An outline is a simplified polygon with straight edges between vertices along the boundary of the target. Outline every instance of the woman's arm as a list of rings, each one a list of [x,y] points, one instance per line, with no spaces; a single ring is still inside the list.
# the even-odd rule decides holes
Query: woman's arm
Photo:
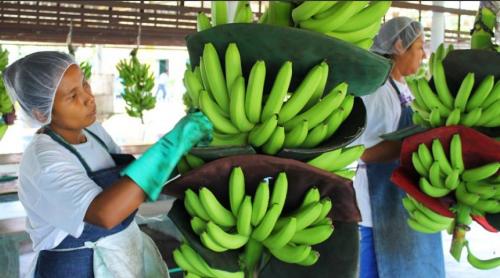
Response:
[[[398,159],[400,154],[401,146],[401,141],[382,141],[374,146],[369,148],[365,150],[361,158],[365,163],[378,163],[389,162]]]
[[[87,210],[84,218],[86,222],[108,229],[115,227],[127,217],[144,202],[145,198],[144,192],[137,184],[127,177],[123,177],[116,182],[110,187],[103,191],[94,198]]]

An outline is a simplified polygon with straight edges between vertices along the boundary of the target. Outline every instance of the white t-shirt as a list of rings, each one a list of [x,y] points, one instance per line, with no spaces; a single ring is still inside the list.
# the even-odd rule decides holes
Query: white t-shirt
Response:
[[[397,130],[401,113],[401,106],[399,97],[397,93],[388,81],[373,93],[367,96],[362,97],[367,113],[367,119],[366,128],[362,135],[354,142],[350,145],[364,144],[366,149],[372,147],[384,140],[378,136],[392,132]],[[359,160],[360,167],[358,169],[353,184],[356,194],[357,203],[361,213],[362,219],[360,225],[368,227],[372,227],[372,221],[367,172],[363,162]],[[395,82],[402,95],[407,99],[412,97],[407,85],[397,81]]]
[[[97,184],[88,177],[84,167],[75,155],[45,134],[36,134],[24,152],[19,170],[19,198],[27,213],[27,230],[33,242],[33,249],[37,251],[51,249],[55,247],[69,234],[75,237],[80,237],[84,227],[84,217],[88,207],[92,201],[102,190]],[[89,166],[92,171],[113,167],[115,164],[107,150],[91,135],[86,132],[87,142],[81,144],[73,145]],[[120,149],[100,124],[96,123],[87,128],[98,136],[106,145],[110,153],[119,153]]]

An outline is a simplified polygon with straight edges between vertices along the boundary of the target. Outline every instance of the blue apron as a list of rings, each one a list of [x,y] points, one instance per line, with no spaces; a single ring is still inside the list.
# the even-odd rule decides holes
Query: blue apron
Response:
[[[414,231],[406,223],[408,216],[402,205],[402,199],[407,194],[390,181],[391,173],[399,166],[399,160],[383,163],[370,163],[366,165],[367,169],[373,228],[373,236],[377,267],[379,277],[422,277],[431,278],[445,277],[443,251],[440,233],[432,234],[425,234]],[[412,110],[404,104],[403,97],[391,77],[389,81],[400,97],[402,111],[397,129],[402,129],[412,124]]]
[[[93,270],[93,249],[86,248],[69,251],[56,251],[46,250],[40,251],[36,265],[35,276],[37,278],[47,277],[54,278],[81,278],[94,277]],[[127,154],[110,154],[117,166],[93,172],[74,147],[66,142],[54,132],[45,126],[40,132],[46,134],[77,156],[79,160],[85,168],[89,177],[100,187],[104,190],[110,186],[121,177],[120,170],[134,160],[134,156]],[[118,225],[109,230],[89,223],[85,223],[83,231],[80,237],[76,238],[69,235],[56,247],[52,250],[82,247],[86,241],[94,242],[103,237],[111,235],[120,232],[129,226],[134,219],[137,209]],[[105,143],[96,135],[88,130],[85,130],[90,134],[107,150]]]

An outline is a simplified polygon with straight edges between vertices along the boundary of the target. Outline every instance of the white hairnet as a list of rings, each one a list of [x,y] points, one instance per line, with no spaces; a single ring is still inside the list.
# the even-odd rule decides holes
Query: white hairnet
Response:
[[[422,26],[419,22],[407,17],[396,17],[384,23],[374,40],[374,42],[371,48],[372,51],[381,55],[400,55],[404,53],[423,32]]]
[[[18,101],[23,111],[32,119],[43,125],[50,123],[53,103],[55,94],[63,75],[70,65],[76,64],[72,56],[65,53],[53,51],[43,51],[28,55],[18,60],[5,69],[4,74],[4,81],[7,91],[13,102]]]

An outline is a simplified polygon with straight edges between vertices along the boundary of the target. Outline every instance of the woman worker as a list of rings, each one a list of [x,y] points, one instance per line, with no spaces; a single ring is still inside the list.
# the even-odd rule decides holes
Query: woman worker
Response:
[[[413,99],[403,77],[416,73],[425,55],[423,29],[419,22],[406,17],[398,17],[387,21],[381,28],[379,33],[375,38],[371,50],[392,60],[393,67],[387,82],[372,94],[362,98],[367,110],[367,123],[365,131],[358,140],[356,144],[364,144],[366,149],[361,158],[354,185],[362,218],[360,225],[360,277],[444,277],[444,261],[440,234],[427,235],[411,230],[406,223],[407,215],[402,205],[402,199],[406,193],[390,182],[391,173],[398,165],[398,159],[401,148],[401,141],[384,141],[378,136],[410,126],[412,112],[409,105]]]
[[[134,216],[140,204],[146,200],[155,201],[181,156],[202,140],[210,139],[213,126],[201,112],[190,114],[180,120],[172,130],[161,138],[138,159],[134,160],[132,156],[120,154],[120,149],[102,127],[96,123],[96,105],[90,86],[72,57],[63,53],[47,51],[34,53],[15,62],[5,70],[4,79],[6,87],[12,99],[19,102],[23,112],[42,125],[25,151],[19,169],[19,197],[27,213],[27,230],[33,242],[33,246],[38,255],[30,273],[37,277],[168,277],[168,270],[151,238],[142,233],[134,221]]]

